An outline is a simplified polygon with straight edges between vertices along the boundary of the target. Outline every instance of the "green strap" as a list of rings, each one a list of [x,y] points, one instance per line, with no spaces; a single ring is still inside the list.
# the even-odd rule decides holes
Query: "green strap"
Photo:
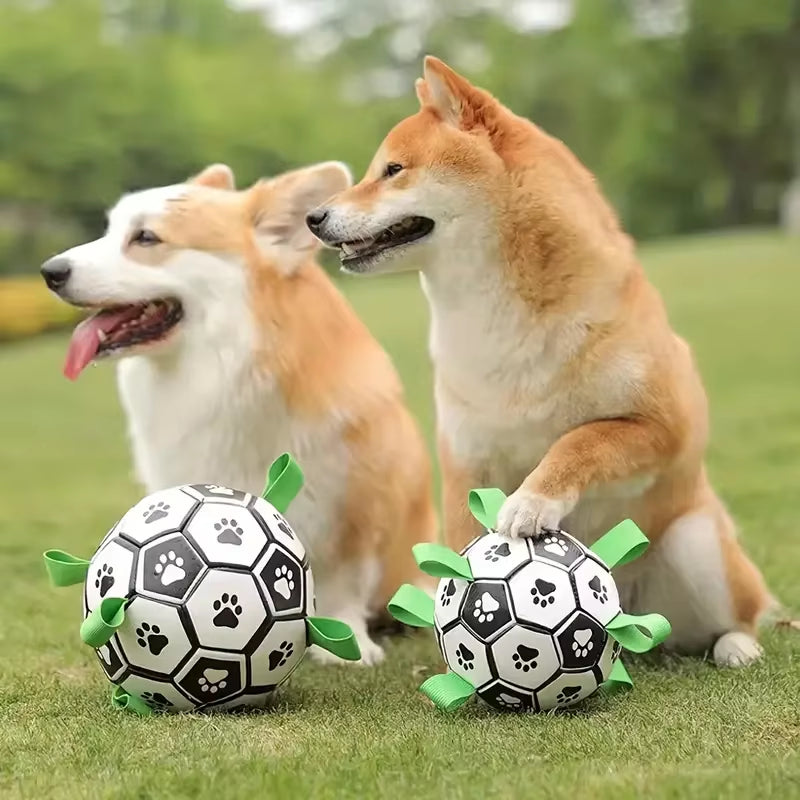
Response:
[[[153,710],[149,705],[139,698],[130,694],[121,687],[117,686],[112,689],[111,698],[111,703],[112,707],[133,712],[141,716],[152,716]]]
[[[85,581],[90,562],[86,560],[69,554],[64,551],[56,549],[51,549],[43,553],[44,562],[51,584],[56,587],[63,587],[81,583]]]
[[[80,629],[80,637],[84,643],[94,648],[98,648],[107,643],[125,620],[125,605],[126,601],[124,598],[108,597],[84,619]]]
[[[285,513],[291,503],[302,487],[304,482],[303,472],[299,466],[288,453],[284,453],[272,463],[269,469],[266,487],[261,496],[274,506],[281,514]]]
[[[471,490],[468,497],[468,506],[474,518],[485,528],[491,530],[495,529],[499,512],[506,499],[506,495],[498,488],[484,488]]]
[[[324,617],[307,617],[306,622],[307,637],[310,644],[315,644],[345,660],[358,661],[361,657],[361,652],[352,629],[345,623],[335,619]]]
[[[387,605],[388,611],[394,618],[403,623],[415,627],[432,627],[434,623],[434,601],[426,592],[419,588],[410,584],[402,584]]]
[[[607,532],[590,547],[591,552],[598,556],[611,568],[629,563],[643,554],[649,545],[649,541],[645,535],[632,520],[626,519]]]
[[[419,687],[419,691],[426,695],[437,707],[446,711],[452,711],[463,705],[475,692],[473,685],[453,672],[438,674],[429,678]]]
[[[471,581],[473,577],[469,562],[465,557],[461,556],[446,546],[432,543],[420,543],[413,546],[412,552],[420,569],[427,574],[439,578],[459,578]]]
[[[633,686],[633,682],[627,670],[621,660],[617,660],[613,665],[609,675],[608,679],[601,684],[600,689],[606,693],[610,694],[618,692],[622,690],[630,690]]]
[[[654,613],[642,615],[632,615],[620,613],[606,625],[606,631],[625,649],[635,653],[642,653],[650,651],[665,640],[671,634],[671,626],[668,620],[660,614]]]

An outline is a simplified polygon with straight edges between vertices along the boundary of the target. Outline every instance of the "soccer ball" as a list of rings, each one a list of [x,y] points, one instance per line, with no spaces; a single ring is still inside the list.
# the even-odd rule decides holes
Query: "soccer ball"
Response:
[[[84,618],[91,614],[108,597],[126,598],[125,620],[110,640],[95,650],[108,680],[159,710],[230,709],[242,706],[263,707],[272,691],[287,679],[301,661],[307,644],[306,617],[314,612],[313,580],[304,548],[284,517],[265,499],[219,485],[186,485],[157,492],[136,503],[111,529],[90,561],[84,591]]]
[[[474,581],[449,576],[440,581],[435,598],[434,621],[437,640],[449,669],[473,685],[477,693],[487,704],[502,710],[545,710],[569,706],[591,695],[607,679],[621,649],[604,627],[621,612],[618,593],[608,567],[592,552],[563,531],[548,532],[540,538],[510,540],[490,531],[473,541],[461,554],[468,560]]]

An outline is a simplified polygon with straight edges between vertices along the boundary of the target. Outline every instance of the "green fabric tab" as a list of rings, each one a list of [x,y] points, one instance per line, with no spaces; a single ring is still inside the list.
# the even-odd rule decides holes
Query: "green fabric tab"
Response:
[[[83,642],[94,648],[98,648],[107,643],[125,620],[125,605],[126,601],[124,598],[108,597],[102,601],[100,605],[85,618],[80,628],[80,635]]]
[[[112,689],[111,700],[112,706],[117,709],[130,711],[142,716],[152,716],[153,710],[149,705],[139,698],[126,692],[122,687],[117,686]]]
[[[468,497],[468,507],[474,518],[487,529],[493,530],[496,526],[498,514],[506,499],[506,495],[498,488],[484,488],[471,490]]]
[[[285,513],[291,503],[302,487],[304,482],[303,472],[299,466],[288,453],[284,453],[273,462],[269,469],[266,488],[262,494],[263,498],[273,505],[281,514]]]
[[[633,686],[633,682],[627,670],[621,660],[617,660],[613,665],[610,673],[608,679],[601,684],[600,689],[604,692],[609,694],[618,692],[622,690],[630,690]]]
[[[590,550],[607,564],[610,569],[629,563],[643,554],[649,545],[649,541],[645,535],[632,520],[627,519],[617,525],[605,534],[591,546]]]
[[[435,675],[429,678],[419,687],[419,691],[426,695],[437,707],[446,711],[452,711],[463,705],[475,692],[473,685],[453,672]]]
[[[461,556],[446,546],[433,543],[420,543],[413,546],[412,552],[420,569],[427,574],[439,578],[459,578],[472,581],[473,577],[469,563],[465,557]]]
[[[419,588],[410,584],[403,584],[396,592],[387,605],[388,611],[394,618],[403,623],[415,627],[432,627],[434,623],[434,601],[426,592]]]
[[[44,563],[52,585],[58,587],[63,587],[78,584],[85,581],[90,562],[84,559],[73,556],[61,550],[53,549],[43,552]]]
[[[347,624],[335,619],[324,617],[308,617],[305,622],[309,644],[315,644],[345,660],[358,661],[361,657],[360,649],[353,632]]]
[[[671,634],[671,626],[668,620],[660,614],[653,613],[642,615],[629,615],[621,612],[605,626],[608,633],[627,650],[636,653],[648,652],[664,641]]]

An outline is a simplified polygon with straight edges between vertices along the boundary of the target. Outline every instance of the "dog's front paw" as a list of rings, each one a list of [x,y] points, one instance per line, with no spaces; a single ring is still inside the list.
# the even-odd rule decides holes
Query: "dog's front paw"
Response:
[[[499,534],[510,538],[531,537],[538,537],[546,530],[558,529],[563,518],[571,511],[575,504],[575,500],[559,498],[549,498],[531,491],[522,486],[507,498],[498,515],[497,530]]]

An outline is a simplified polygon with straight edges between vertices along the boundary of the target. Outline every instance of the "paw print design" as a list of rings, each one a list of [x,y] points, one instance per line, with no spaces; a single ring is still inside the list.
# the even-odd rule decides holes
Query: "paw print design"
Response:
[[[490,622],[494,621],[494,612],[498,610],[500,605],[488,592],[484,592],[479,598],[475,600],[474,605],[473,615],[479,623]]]
[[[519,698],[504,692],[502,692],[497,695],[495,699],[498,705],[504,708],[509,709],[516,710],[522,707],[522,702]]]
[[[155,575],[160,577],[161,584],[165,587],[182,580],[186,577],[186,572],[183,568],[184,560],[182,557],[176,555],[174,551],[169,551],[168,553],[160,555],[158,561],[155,565],[154,570]]]
[[[274,517],[277,523],[277,527],[287,536],[292,539],[296,538],[292,530],[284,518],[277,514],[275,514]]]
[[[96,573],[95,586],[99,591],[100,597],[103,598],[114,584],[115,580],[113,576],[113,567],[105,562]]]
[[[557,704],[561,705],[575,699],[581,690],[581,686],[564,686],[556,697]]]
[[[276,579],[272,587],[286,600],[289,600],[295,588],[295,584],[294,577],[287,565],[281,565],[275,569],[275,573]]]
[[[292,643],[288,641],[282,641],[280,645],[269,654],[268,662],[270,671],[274,670],[281,666],[283,666],[292,655],[294,651],[294,647]]]
[[[213,494],[224,496],[234,496],[234,490],[222,486],[216,485],[207,484],[203,485],[204,489]]]
[[[485,558],[491,562],[495,563],[501,559],[510,556],[510,549],[509,544],[504,542],[505,543],[492,545],[484,553]]]
[[[168,637],[161,633],[159,626],[143,622],[140,626],[136,628],[137,643],[144,648],[146,647],[153,655],[158,656],[169,643]]]
[[[565,540],[555,535],[547,535],[544,539],[544,550],[555,556],[563,558],[569,553],[569,545]]]
[[[577,656],[582,658],[586,657],[593,648],[595,644],[591,641],[593,632],[589,629],[579,629],[574,632],[573,637],[573,641],[571,646],[573,651]]]
[[[512,661],[516,669],[526,673],[537,667],[537,663],[535,659],[539,656],[539,650],[520,644],[512,656]]]
[[[220,543],[236,545],[237,546],[242,544],[243,529],[238,524],[236,519],[221,518],[220,521],[214,524],[214,529],[218,532],[217,541]]]
[[[167,516],[171,505],[160,501],[150,505],[147,510],[143,512],[143,515],[145,524],[149,524],[162,519]]]
[[[544,579],[538,578],[534,582],[534,586],[531,590],[532,599],[534,604],[545,608],[549,605],[552,605],[555,601],[554,593],[556,589],[556,585]]]
[[[596,600],[603,604],[608,601],[608,594],[607,589],[596,574],[589,582],[588,585],[592,592]]]
[[[213,602],[213,610],[217,612],[213,618],[213,622],[214,626],[235,629],[239,623],[239,618],[242,612],[242,608],[238,601],[238,596],[234,594],[223,593],[218,599]]]
[[[163,711],[174,707],[174,704],[160,692],[154,692],[146,691],[142,693],[142,698],[152,709]]]
[[[451,578],[443,589],[441,599],[441,603],[443,607],[447,607],[451,603],[452,599],[456,592],[456,587],[454,582]]]
[[[211,694],[215,694],[220,690],[226,688],[227,684],[228,671],[211,668],[206,668],[198,681],[198,684],[201,692]]]
[[[474,669],[474,664],[475,656],[473,652],[462,643],[460,643],[456,649],[456,658],[459,666],[468,671]]]

